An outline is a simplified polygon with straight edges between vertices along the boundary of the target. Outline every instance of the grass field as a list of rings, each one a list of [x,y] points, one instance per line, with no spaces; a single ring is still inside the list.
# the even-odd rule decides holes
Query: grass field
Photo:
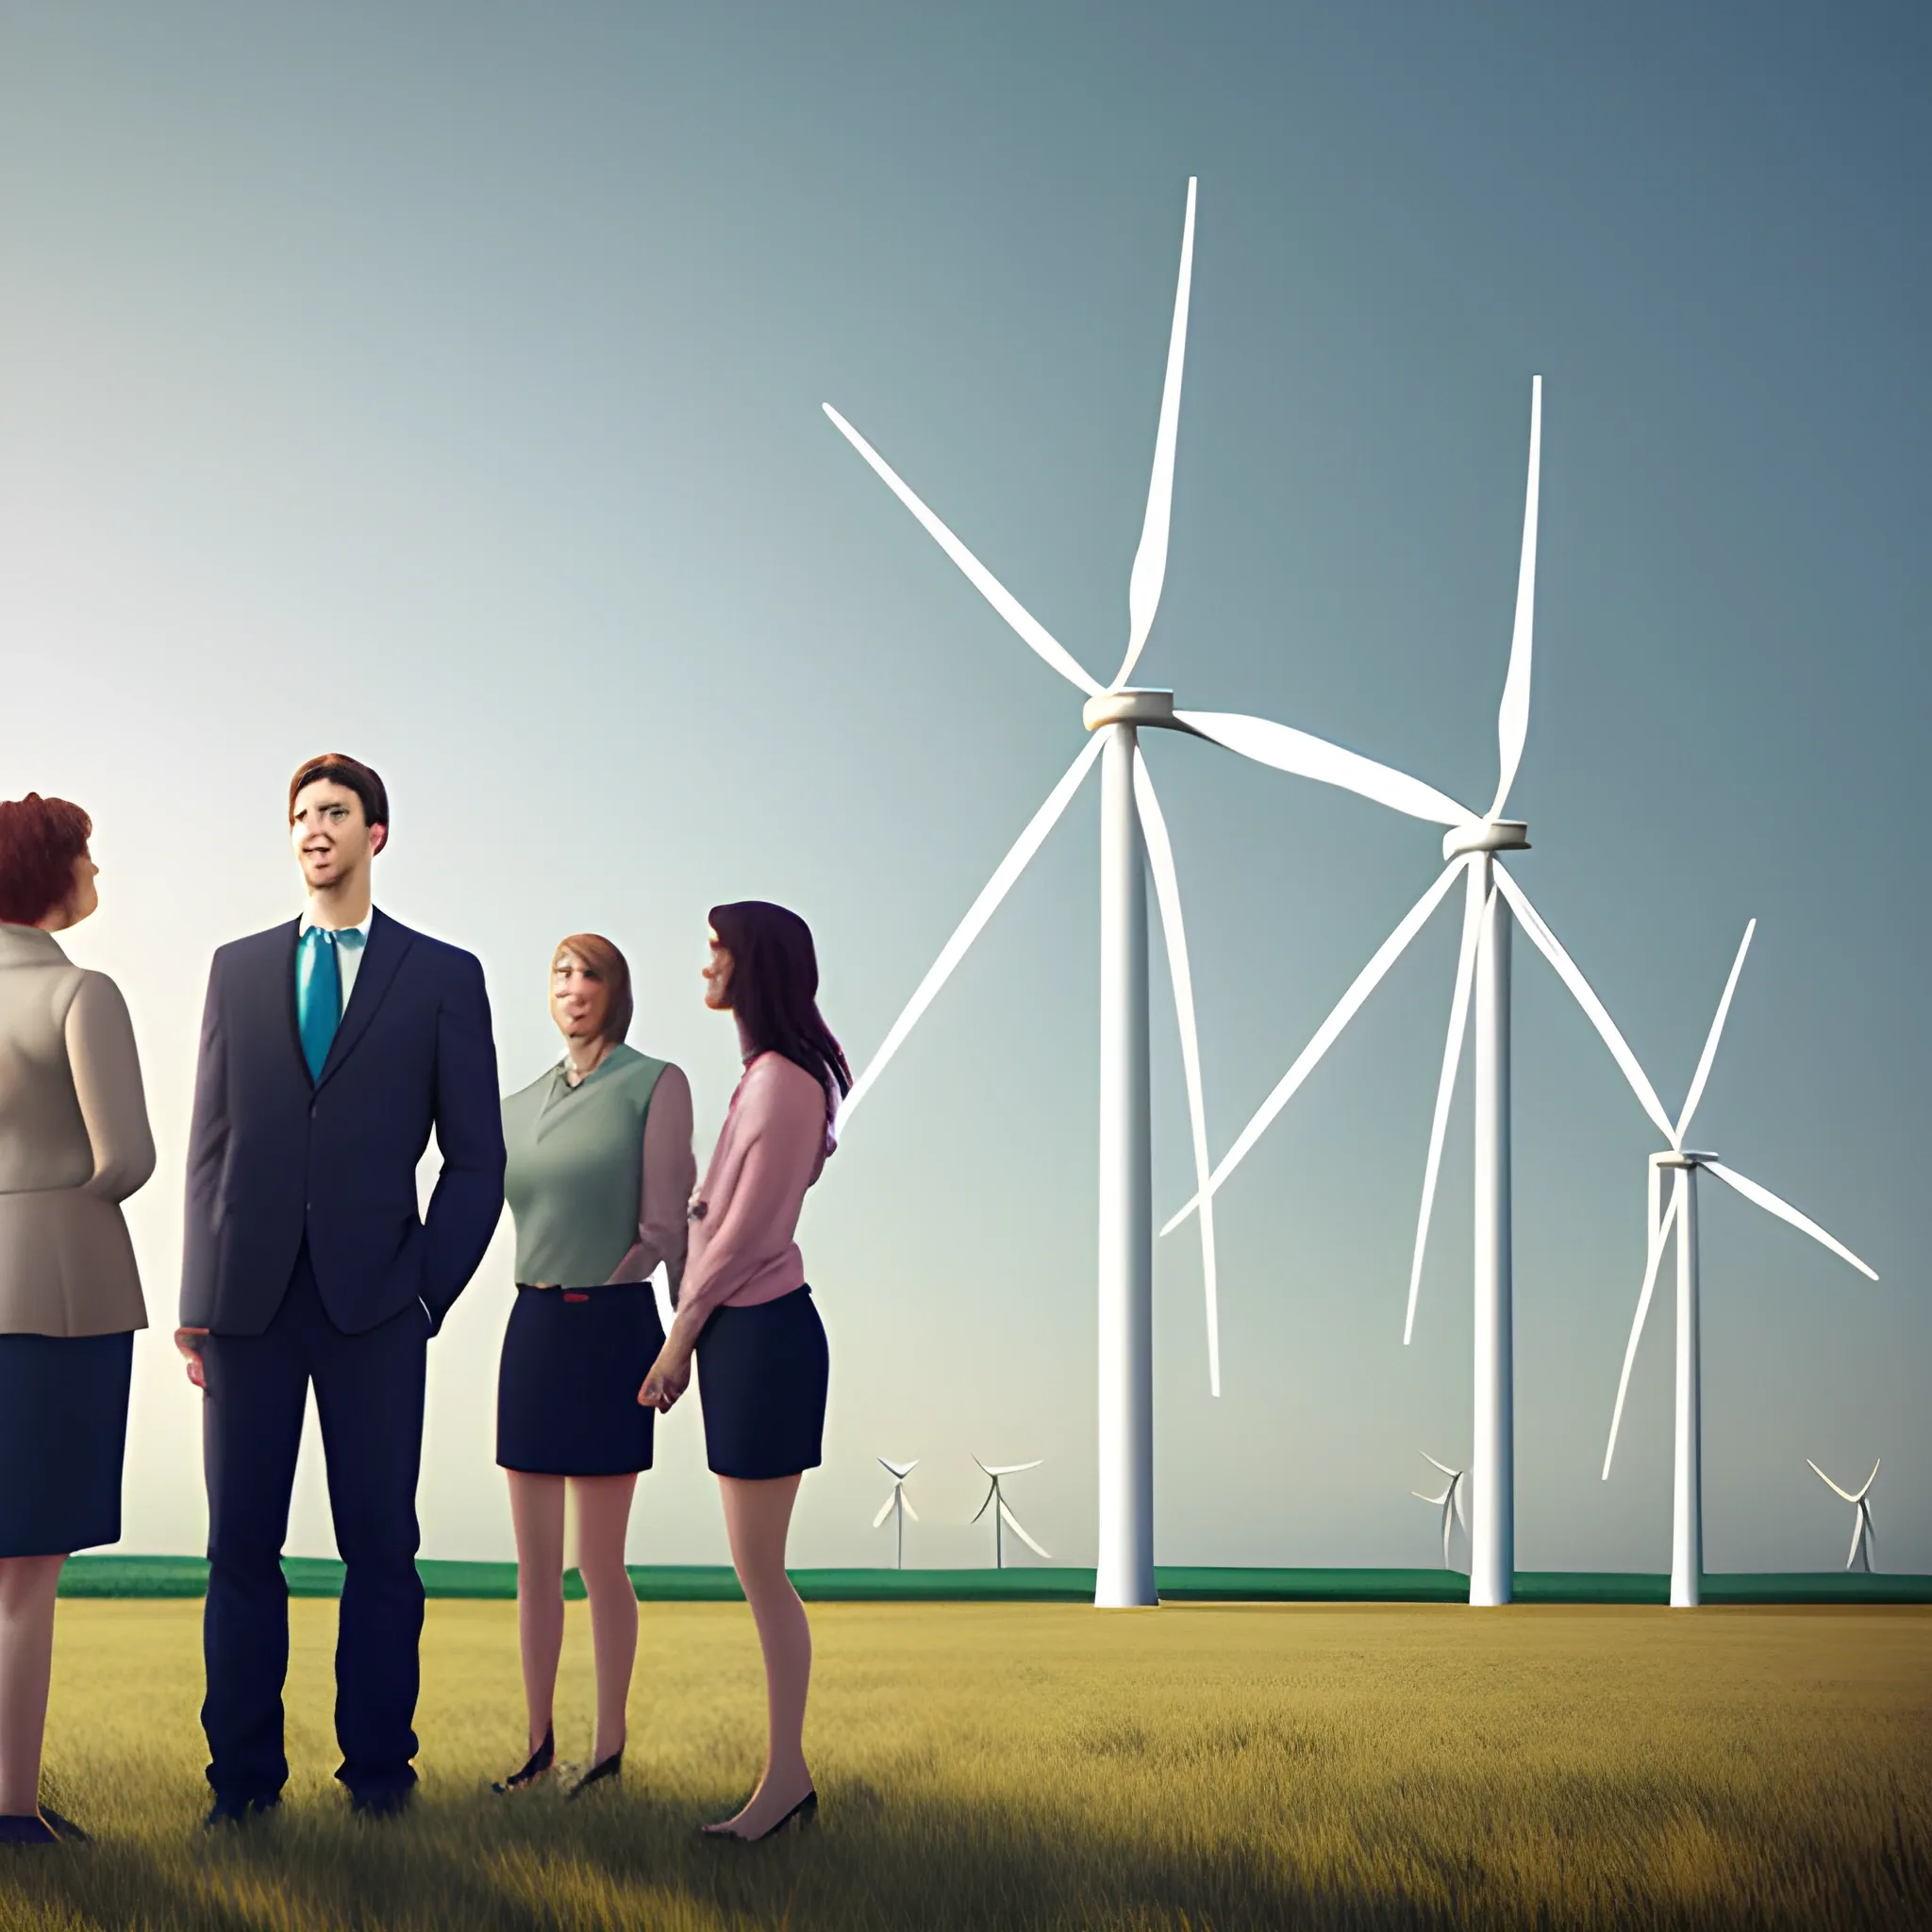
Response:
[[[742,1797],[761,1741],[761,1690],[748,1614],[736,1605],[646,1604],[625,1789],[567,1808],[546,1794],[505,1803],[482,1788],[522,1755],[512,1610],[499,1602],[433,1601],[425,1635],[421,1804],[399,1823],[361,1825],[328,1781],[332,1603],[296,1602],[291,1694],[291,1804],[244,1835],[203,1836],[197,1603],[79,1600],[61,1605],[48,1797],[97,1833],[96,1845],[0,1856],[0,1927],[362,1928],[910,1927],[1577,1926],[1923,1926],[1932,1923],[1932,1612],[1918,1608],[1742,1609],[1272,1606],[1187,1606],[1108,1615],[1059,1605],[825,1605],[814,1611],[820,1664],[808,1740],[825,1809],[819,1833],[752,1848],[699,1842],[691,1827]],[[580,1758],[589,1748],[587,1624],[573,1607],[558,1748]]]

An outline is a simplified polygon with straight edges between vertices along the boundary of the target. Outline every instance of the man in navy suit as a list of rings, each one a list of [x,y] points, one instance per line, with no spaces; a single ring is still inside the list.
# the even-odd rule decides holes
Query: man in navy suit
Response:
[[[410,1798],[424,1593],[415,1565],[426,1346],[481,1259],[501,1213],[505,1155],[489,1004],[478,959],[372,909],[370,868],[388,839],[389,805],[380,778],[358,761],[330,753],[298,768],[289,792],[291,838],[309,897],[301,919],[223,946],[214,955],[205,1008],[189,1160],[179,1344],[203,1403],[210,1571],[204,1625],[211,1826],[275,1807],[287,1777],[281,1695],[288,1663],[288,1594],[280,1565],[308,1386],[314,1383],[337,1543],[345,1565],[336,1657],[339,1772],[358,1813],[391,1816]],[[416,1174],[433,1127],[443,1162],[426,1215],[419,1217]]]

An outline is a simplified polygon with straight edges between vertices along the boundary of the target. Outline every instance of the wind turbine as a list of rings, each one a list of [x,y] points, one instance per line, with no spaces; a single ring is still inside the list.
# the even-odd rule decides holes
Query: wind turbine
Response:
[[[996,1568],[1003,1568],[1002,1524],[1012,1529],[1024,1544],[1043,1559],[1051,1560],[1050,1556],[1017,1521],[1005,1501],[1001,1489],[1003,1477],[1041,1466],[1041,1458],[1017,1465],[990,1467],[974,1457],[975,1463],[990,1479],[990,1490],[971,1522],[977,1523],[991,1506],[994,1509]]]
[[[1451,1567],[1451,1541],[1453,1529],[1458,1518],[1463,1515],[1462,1490],[1466,1471],[1453,1469],[1424,1452],[1418,1452],[1435,1468],[1449,1479],[1440,1494],[1432,1496],[1417,1491],[1410,1492],[1417,1498],[1441,1509],[1442,1563],[1445,1570]]]
[[[1700,1603],[1702,1572],[1700,1262],[1696,1175],[1703,1169],[1757,1206],[1802,1230],[1875,1282],[1877,1275],[1866,1263],[1790,1205],[1705,1152],[1686,1152],[1683,1142],[1704,1091],[1756,926],[1755,918],[1748,923],[1715,1014],[1679,1118],[1667,1131],[1669,1149],[1649,1158],[1646,1268],[1623,1365],[1603,1472],[1607,1481],[1635,1357],[1655,1288],[1662,1255],[1674,1228],[1676,1239],[1675,1409],[1671,1602],[1674,1607],[1695,1607]],[[1669,1204],[1660,1210],[1662,1174],[1667,1169],[1673,1176]]]
[[[918,1463],[916,1458],[903,1465],[898,1465],[879,1457],[878,1461],[893,1478],[892,1491],[875,1517],[872,1526],[875,1530],[884,1524],[890,1514],[896,1517],[897,1567],[903,1569],[904,1524],[907,1517],[918,1522],[917,1512],[904,1493],[905,1482]]]
[[[1807,1464],[1836,1494],[1856,1507],[1855,1528],[1846,1565],[1847,1572],[1861,1571],[1869,1574],[1872,1570],[1872,1545],[1875,1539],[1875,1531],[1868,1498],[1880,1465],[1876,1460],[1866,1484],[1855,1493],[1846,1491],[1838,1485],[1815,1463],[1807,1458]]]
[[[1157,1604],[1154,1577],[1152,1387],[1152,1198],[1149,1076],[1146,873],[1152,871],[1174,994],[1197,1181],[1210,1391],[1220,1394],[1217,1281],[1205,1112],[1189,958],[1172,844],[1138,737],[1141,729],[1169,730],[1206,739],[1273,768],[1320,780],[1445,824],[1470,816],[1443,794],[1388,767],[1286,725],[1240,714],[1176,711],[1172,691],[1127,686],[1151,632],[1164,582],[1193,251],[1196,181],[1190,179],[1168,358],[1142,532],[1129,577],[1127,647],[1112,681],[1104,687],[1008,591],[832,404],[826,416],[1021,640],[1086,698],[1080,718],[1090,738],[993,873],[844,1099],[841,1132],[1058,821],[1095,762],[1102,763],[1098,1306],[1099,1529],[1095,1604],[1104,1607]]]
[[[1510,1003],[1512,912],[1594,1025],[1662,1132],[1670,1132],[1661,1106],[1603,1003],[1502,861],[1501,854],[1528,849],[1527,824],[1503,817],[1526,742],[1530,700],[1541,426],[1541,385],[1532,379],[1527,479],[1512,641],[1498,717],[1499,780],[1490,810],[1481,815],[1414,779],[1378,766],[1374,774],[1318,774],[1407,813],[1449,827],[1441,842],[1446,867],[1369,960],[1194,1197],[1164,1224],[1163,1235],[1207,1207],[1461,877],[1465,888],[1461,940],[1418,1218],[1404,1339],[1410,1341],[1447,1122],[1472,1001],[1474,1007],[1474,1438],[1471,1477],[1471,1604],[1505,1605],[1513,1591],[1513,1292],[1510,1133]]]

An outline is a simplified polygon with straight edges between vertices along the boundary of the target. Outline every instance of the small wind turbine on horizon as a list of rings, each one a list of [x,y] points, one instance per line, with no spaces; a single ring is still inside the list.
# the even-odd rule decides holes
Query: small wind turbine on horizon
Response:
[[[1208,1206],[1461,877],[1465,888],[1461,939],[1417,1224],[1403,1342],[1412,1332],[1442,1149],[1472,1000],[1474,1007],[1474,1451],[1470,1474],[1471,1605],[1503,1605],[1512,1598],[1514,1567],[1513,1272],[1510,1091],[1512,911],[1600,1035],[1662,1131],[1670,1131],[1659,1102],[1603,1003],[1502,861],[1501,854],[1529,849],[1526,824],[1504,817],[1526,742],[1530,706],[1541,430],[1541,377],[1532,378],[1527,474],[1514,622],[1498,717],[1499,780],[1489,812],[1481,814],[1412,777],[1380,767],[1330,778],[1403,812],[1448,827],[1441,845],[1446,867],[1366,964],[1198,1191],[1161,1229],[1164,1235]]]
[[[878,1457],[879,1463],[893,1478],[892,1490],[875,1517],[872,1527],[875,1530],[885,1523],[889,1515],[896,1517],[897,1567],[903,1569],[905,1520],[908,1517],[915,1522],[919,1521],[916,1510],[905,1494],[905,1483],[912,1470],[917,1467],[917,1458],[901,1465]]]
[[[1152,1261],[1153,1255],[1146,878],[1152,872],[1175,1004],[1197,1185],[1210,1391],[1220,1394],[1217,1273],[1206,1120],[1190,963],[1172,844],[1138,734],[1152,728],[1208,740],[1252,760],[1453,824],[1470,814],[1419,781],[1312,736],[1257,717],[1176,710],[1172,691],[1127,685],[1150,637],[1165,581],[1194,241],[1196,182],[1190,178],[1169,349],[1142,531],[1128,580],[1126,649],[1112,681],[1104,686],[997,580],[830,402],[823,406],[829,420],[1020,639],[1085,698],[1080,719],[1089,740],[1003,858],[856,1081],[840,1112],[841,1133],[1066,810],[1094,763],[1101,763],[1098,1332],[1099,1531],[1094,1603],[1105,1607],[1158,1604],[1154,1579]]]
[[[1005,1501],[1001,1488],[1002,1480],[1008,1475],[1041,1467],[1043,1458],[1016,1465],[987,1466],[975,1457],[974,1462],[990,1479],[990,1487],[986,1497],[971,1521],[976,1524],[991,1506],[994,1510],[996,1569],[1003,1568],[1002,1524],[1013,1531],[1026,1546],[1045,1560],[1052,1560],[1049,1555],[1019,1523]]]
[[[1875,1529],[1868,1498],[1881,1463],[1876,1460],[1867,1482],[1856,1492],[1848,1491],[1837,1484],[1814,1462],[1807,1457],[1807,1465],[1839,1497],[1856,1506],[1855,1524],[1852,1541],[1845,1567],[1848,1573],[1860,1571],[1870,1574],[1872,1568],[1872,1546],[1875,1539]]]
[[[1445,1570],[1451,1568],[1451,1543],[1453,1531],[1459,1518],[1463,1518],[1462,1489],[1466,1473],[1443,1464],[1425,1452],[1418,1452],[1430,1464],[1449,1479],[1441,1492],[1433,1496],[1418,1491],[1410,1491],[1416,1498],[1441,1509],[1441,1530],[1442,1548],[1442,1564]]]
[[[1685,1151],[1684,1141],[1706,1087],[1756,926],[1756,919],[1748,922],[1676,1124],[1665,1126],[1669,1148],[1649,1158],[1646,1267],[1623,1365],[1602,1474],[1608,1478],[1637,1349],[1652,1300],[1662,1256],[1674,1229],[1676,1237],[1675,1384],[1671,1605],[1694,1607],[1700,1603],[1703,1568],[1701,1467],[1701,1334],[1699,1230],[1696,1175],[1706,1171],[1748,1200],[1811,1237],[1872,1280],[1879,1278],[1867,1264],[1798,1209],[1706,1152]],[[1662,1175],[1667,1169],[1673,1176],[1669,1205],[1661,1205]]]

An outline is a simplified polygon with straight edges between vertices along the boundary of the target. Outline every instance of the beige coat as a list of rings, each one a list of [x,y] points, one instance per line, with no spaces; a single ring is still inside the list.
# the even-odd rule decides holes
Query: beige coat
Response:
[[[124,1332],[146,1326],[143,1298],[132,1247],[119,1205],[150,1178],[156,1161],[131,1022],[118,987],[107,975],[73,965],[50,933],[0,923],[0,1332],[75,1337]]]

